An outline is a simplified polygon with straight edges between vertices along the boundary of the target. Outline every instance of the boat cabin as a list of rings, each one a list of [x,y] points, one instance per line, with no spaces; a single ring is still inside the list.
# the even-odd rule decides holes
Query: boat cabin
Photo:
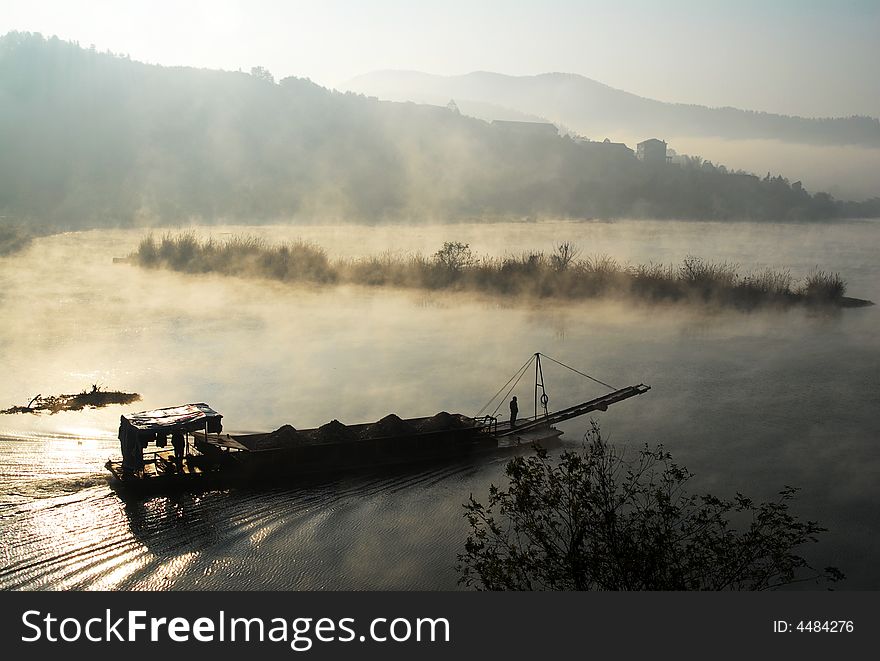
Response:
[[[169,437],[177,433],[183,433],[185,445],[184,454],[188,448],[188,435],[193,432],[218,433],[222,431],[222,416],[205,403],[197,403],[121,415],[118,436],[120,441],[122,454],[121,473],[124,478],[143,477],[145,468],[144,452],[151,442],[158,448],[164,448],[169,442]],[[156,462],[158,453],[153,453],[152,462]]]

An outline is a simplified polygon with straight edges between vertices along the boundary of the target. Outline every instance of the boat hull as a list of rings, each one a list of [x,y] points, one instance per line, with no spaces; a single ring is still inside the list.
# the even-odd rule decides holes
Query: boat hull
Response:
[[[208,442],[208,438],[224,440],[218,435],[196,435],[196,445],[199,455],[187,457],[182,471],[172,468],[171,453],[158,453],[154,465],[165,466],[165,470],[150,470],[137,477],[124,477],[120,462],[106,462],[111,475],[109,484],[123,499],[140,499],[156,495],[289,483],[291,479],[304,478],[319,479],[362,470],[450,461],[555,440],[563,433],[551,426],[519,436],[498,438],[475,428],[434,432],[426,434],[344,443],[271,448],[263,450],[226,451],[222,443]]]

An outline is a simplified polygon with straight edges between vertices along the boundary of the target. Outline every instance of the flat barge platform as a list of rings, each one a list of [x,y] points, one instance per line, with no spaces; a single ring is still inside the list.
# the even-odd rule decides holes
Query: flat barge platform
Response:
[[[345,425],[336,419],[318,428],[297,429],[289,424],[267,433],[232,434],[222,432],[222,415],[203,402],[125,415],[120,418],[119,437],[122,448],[122,460],[107,460],[111,486],[124,497],[137,497],[166,492],[202,490],[257,483],[263,480],[466,457],[509,447],[553,441],[562,434],[555,424],[596,411],[604,411],[611,405],[649,391],[650,387],[643,384],[622,388],[562,410],[549,412],[539,353],[531,359],[536,362],[535,415],[521,419],[500,420],[495,413],[473,416],[444,412],[431,416],[403,419],[392,413],[373,423]],[[168,449],[169,436],[174,449]]]

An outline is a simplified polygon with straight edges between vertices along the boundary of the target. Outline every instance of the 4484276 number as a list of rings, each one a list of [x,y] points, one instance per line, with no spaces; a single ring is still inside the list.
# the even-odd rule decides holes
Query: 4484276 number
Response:
[[[801,621],[793,628],[797,631],[802,632],[808,632],[851,633],[854,629],[854,625],[853,621],[843,620],[808,620],[806,621]]]

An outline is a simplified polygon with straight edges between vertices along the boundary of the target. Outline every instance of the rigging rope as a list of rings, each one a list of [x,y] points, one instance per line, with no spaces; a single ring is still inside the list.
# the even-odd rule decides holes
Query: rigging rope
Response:
[[[519,382],[539,354],[533,354],[476,414],[476,417],[480,416],[503,391],[508,388],[504,396],[500,399],[498,404],[491,414],[494,418],[501,406]],[[602,381],[561,362],[545,354],[541,353],[540,355],[558,365],[574,372],[603,386],[613,391],[618,389],[616,387]]]
[[[617,388],[600,380],[593,377],[567,365],[545,354],[540,354],[545,358],[557,364],[578,374],[587,378],[612,390],[617,390]]]
[[[517,380],[513,387],[518,383],[527,369],[535,359],[534,353],[514,374],[490,399],[478,412],[475,416],[480,416],[512,381]],[[502,398],[492,415],[494,415],[503,402],[505,398]]]
[[[508,390],[506,394],[500,399],[498,404],[492,414],[493,417],[495,417],[499,409],[516,386],[524,375],[528,370],[529,364],[527,364],[518,377]]]

